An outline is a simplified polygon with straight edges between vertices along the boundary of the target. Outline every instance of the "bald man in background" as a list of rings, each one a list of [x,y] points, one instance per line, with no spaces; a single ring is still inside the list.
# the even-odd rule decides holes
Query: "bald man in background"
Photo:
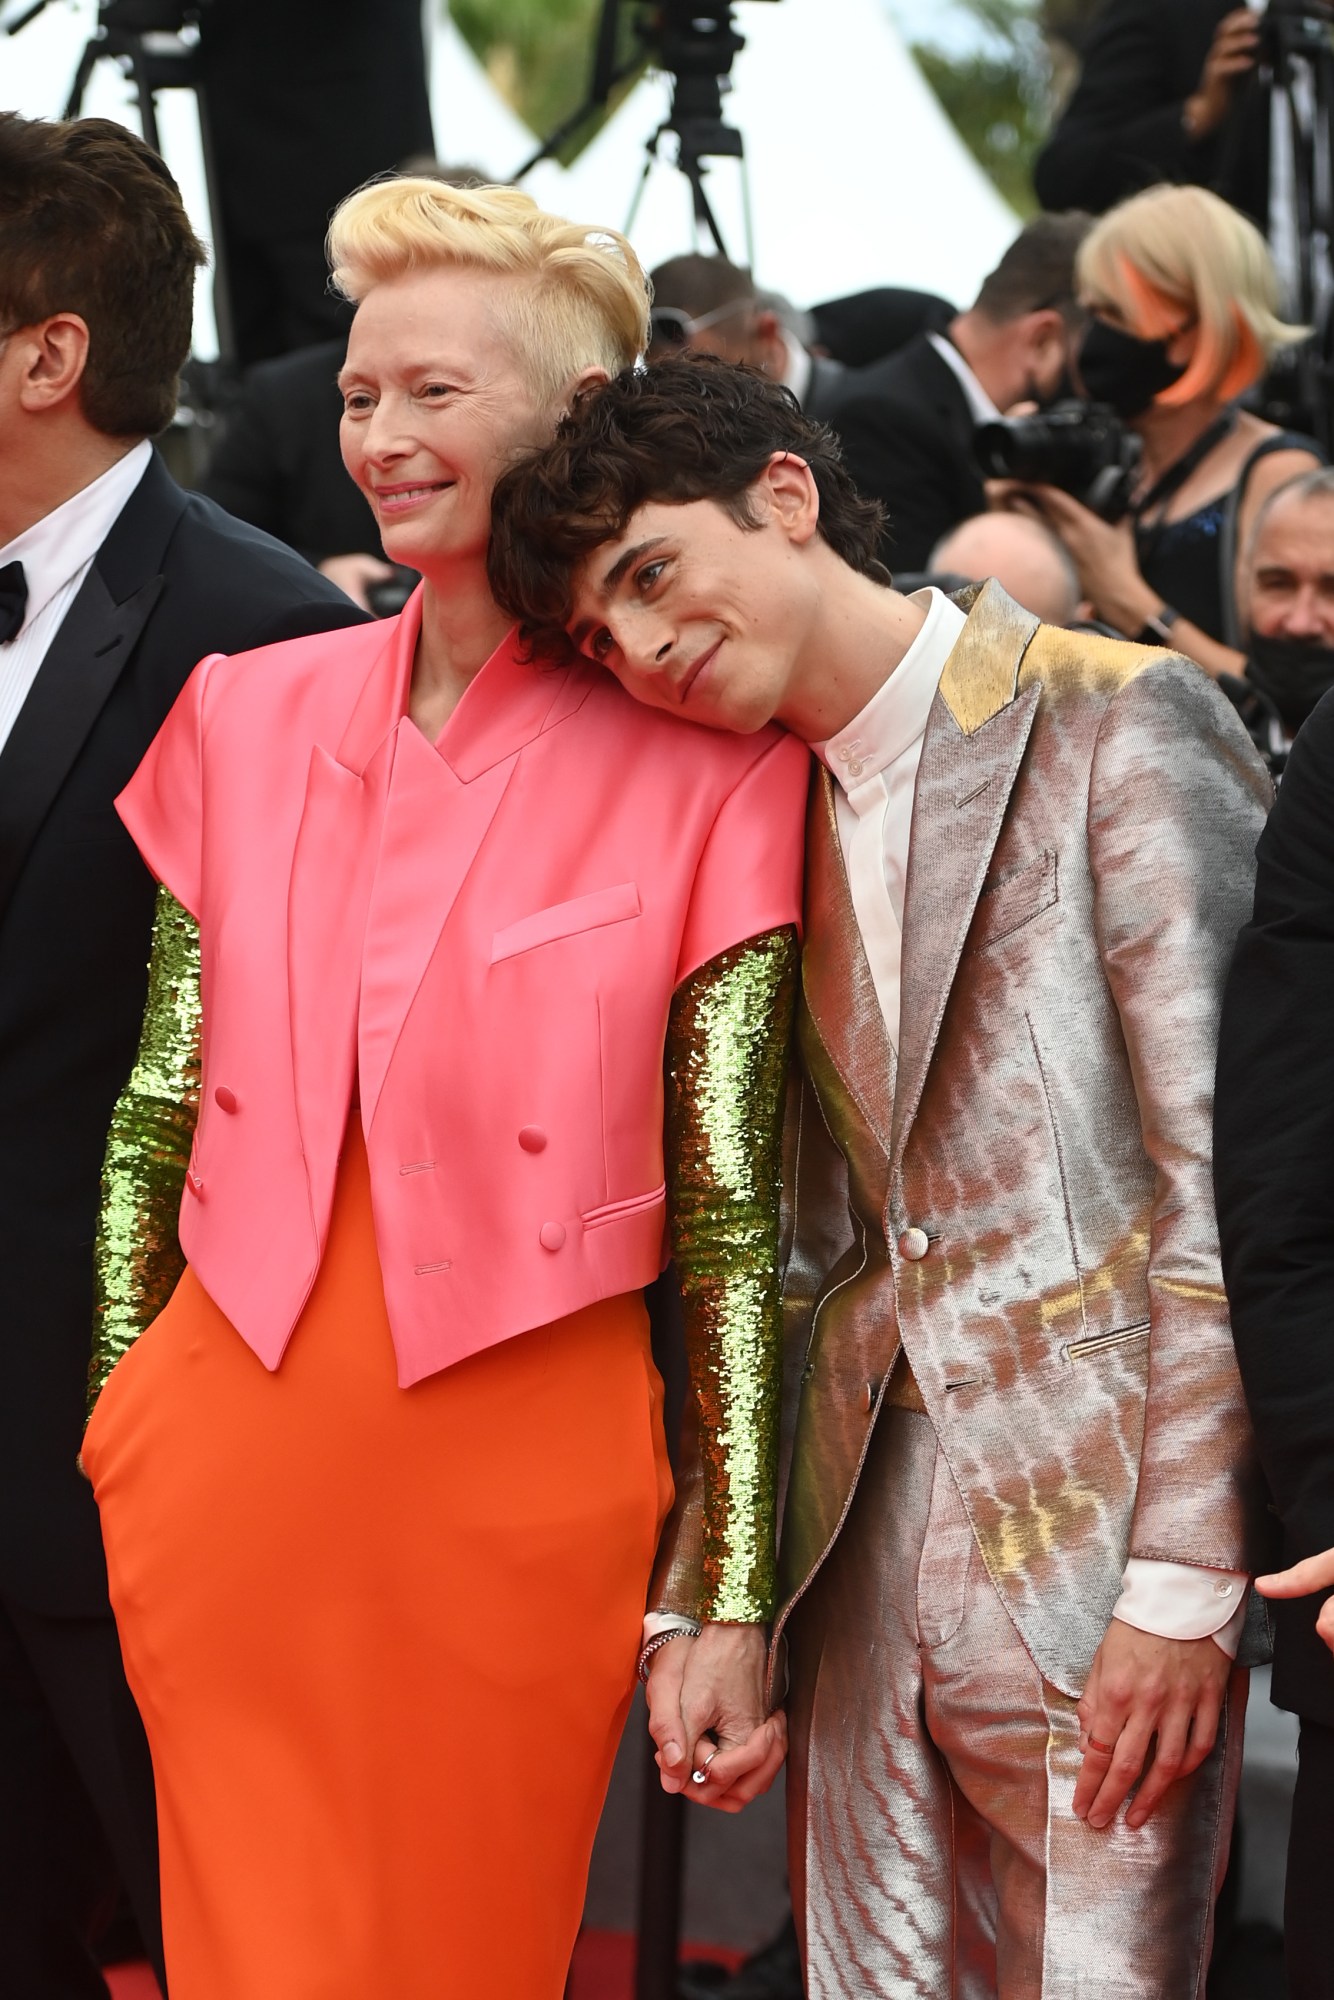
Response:
[[[1044,623],[1063,626],[1087,623],[1091,608],[1081,597],[1078,573],[1064,545],[1044,523],[1021,513],[987,512],[967,518],[938,542],[928,562],[928,574],[940,577],[958,577],[974,583],[995,577],[1009,596]]]

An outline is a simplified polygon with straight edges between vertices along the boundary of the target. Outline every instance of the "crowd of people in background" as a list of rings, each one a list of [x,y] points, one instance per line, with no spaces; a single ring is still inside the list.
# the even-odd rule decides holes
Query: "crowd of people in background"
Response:
[[[241,363],[195,492],[173,481],[153,440],[168,432],[203,257],[166,168],[144,144],[102,121],[48,125],[0,112],[0,1291],[8,1393],[0,1405],[0,1984],[23,2000],[97,2000],[117,1902],[165,1992],[185,2000],[305,1996],[268,1973],[325,1962],[332,1994],[416,1990],[451,1924],[455,1960],[485,1980],[505,1931],[500,2000],[549,2000],[562,1978],[637,1643],[664,1788],[737,1810],[764,1788],[788,1747],[757,1633],[776,1610],[791,1626],[795,1922],[726,1985],[682,1971],[680,1994],[1071,1996],[1095,1953],[1143,2000],[1202,1994],[1240,1756],[1245,1666],[1267,1656],[1256,1570],[1277,1610],[1275,1700],[1301,1718],[1286,1953],[1293,2000],[1334,1996],[1323,1901],[1334,1857],[1334,394],[1293,412],[1291,358],[1314,338],[1291,299],[1261,27],[1227,0],[1106,0],[1017,233],[974,299],[886,283],[844,298],[795,302],[767,274],[695,249],[641,273],[631,245],[542,216],[518,193],[434,157],[412,5],[389,10],[355,172],[312,171],[311,133],[287,131],[291,172],[225,127],[221,156],[229,304]],[[1115,1349],[1123,1453],[1091,1461],[1066,1437],[1028,1350],[1030,1457],[1008,1485],[1001,1453],[936,1453],[977,1380],[964,1352],[1010,1280],[935,1271],[942,1229],[1026,1243],[1002,1096],[1042,1109],[1015,1143],[1036,1185],[1048,1170],[1074,1289],[1049,1280],[1063,1359]],[[246,1763],[258,1686],[270,1753],[288,1725],[291,1687],[386,1684],[396,1634],[427,1629],[424,1508],[468,1540],[454,1601],[486,1602],[489,1645],[438,1622],[430,1657],[449,1659],[449,1703],[409,1676],[368,1737],[352,1700],[313,1695],[303,1753],[271,1796]],[[822,1196],[783,1250],[801,1317],[803,1429],[784,1460],[788,1525],[776,1570],[777,1419],[755,1344],[777,1338],[782,1083],[795,1007]],[[903,1586],[895,1564],[961,1562],[953,1626],[1047,1736],[989,1770],[968,1738],[984,1699],[927,1660],[934,1642],[873,1623]],[[761,636],[734,680],[701,653],[689,670],[708,747],[687,772],[656,709],[682,707],[681,636],[645,556],[687,522],[670,560]],[[672,1230],[693,1372],[676,1505],[640,1295]],[[292,64],[252,62],[249,0],[205,51],[214,85],[282,128]],[[960,1312],[959,1353],[934,1366],[926,1337],[827,1389],[829,1347],[861,1326]],[[1081,1833],[1120,1828],[1103,1844],[1126,1935],[1064,1904],[1093,1850],[1056,1851],[1047,1819],[1067,1779]],[[448,1920],[425,1884],[431,1798],[461,1781],[488,1717],[492,1810],[460,1807],[443,1838],[451,1876]],[[537,949],[593,934],[612,970],[590,1043]],[[426,807],[483,866],[415,938]],[[418,386],[413,347],[447,326],[465,430],[438,448],[433,392]],[[1150,1677],[1150,1646],[1200,1648],[1181,1718],[1113,1688]],[[490,971],[508,965],[502,1004],[431,957],[458,898]],[[545,1543],[579,1465],[599,1460],[579,1566]],[[227,732],[199,661],[264,652]],[[513,1702],[539,1719],[558,1645],[568,1694],[555,1745],[507,1732]],[[901,1847],[931,1880],[907,1919],[865,1855]],[[1146,1260],[1156,1348],[1146,1388],[1134,1357],[1151,1307],[1099,1330]],[[958,893],[959,952],[932,1026],[925,973]],[[431,1105],[473,1106],[468,1173],[445,1160]],[[1081,1479],[1124,1504],[1127,1544],[1078,1523]],[[342,1925],[373,1876],[401,1953]],[[858,1676],[877,1645],[904,1713],[859,1712]],[[796,997],[799,844],[812,751],[803,1000]],[[122,1360],[76,1465],[96,1316],[102,1379]],[[958,1100],[896,1097],[905,1076],[920,1093],[942,1031]],[[508,1526],[493,1546],[474,1506],[503,1459]],[[901,1780],[868,1805],[878,1732],[898,1733]],[[921,1169],[910,1204],[903,1122],[960,1173]],[[1066,898],[1058,996],[1035,922]],[[1283,1555],[1255,1541],[1257,1451]],[[433,1046],[412,997],[432,979],[448,1027]],[[558,1177],[586,1154],[577,1233]],[[446,1467],[429,1424],[409,1435],[405,1393],[452,1439]],[[451,540],[413,508],[459,496]],[[398,1376],[362,1377],[365,1325]],[[863,687],[854,633],[894,669]],[[977,842],[975,907],[949,870]],[[1134,711],[1149,648],[1162,705]],[[1001,979],[986,948],[1027,932]],[[450,1297],[452,1348],[421,1299]]]

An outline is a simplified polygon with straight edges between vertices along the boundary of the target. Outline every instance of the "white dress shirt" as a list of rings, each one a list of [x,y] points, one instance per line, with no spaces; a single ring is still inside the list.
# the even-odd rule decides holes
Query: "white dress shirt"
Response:
[[[810,353],[789,329],[784,327],[780,332],[786,351],[787,359],[781,384],[792,392],[803,409],[809,392],[814,366]]]
[[[4,747],[52,643],[102,544],[146,471],[153,452],[150,442],[140,442],[97,479],[0,549],[0,569],[13,561],[22,562],[28,591],[24,620],[16,636],[0,646],[0,750]]]
[[[853,721],[826,742],[811,747],[836,778],[835,811],[856,919],[891,1044],[899,1042],[901,944],[913,802],[928,717],[946,662],[965,624],[965,614],[938,590],[917,591],[910,601],[926,609],[926,621],[902,661]],[[1159,1636],[1187,1639],[1211,1636],[1234,1658],[1239,1644],[1247,1577],[1237,1574],[1130,1557],[1115,1614],[1122,1621]]]
[[[927,336],[930,343],[958,379],[966,397],[974,423],[980,424],[998,420],[1003,415],[959,351],[949,340],[939,333],[931,332]]]

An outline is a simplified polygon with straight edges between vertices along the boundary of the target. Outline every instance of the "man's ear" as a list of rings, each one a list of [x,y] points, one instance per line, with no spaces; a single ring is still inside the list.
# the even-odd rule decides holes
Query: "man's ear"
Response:
[[[87,364],[91,337],[86,322],[76,314],[58,314],[14,336],[23,343],[19,396],[20,406],[33,414],[58,407],[76,395]]]
[[[752,489],[761,509],[779,524],[794,546],[804,546],[818,531],[820,495],[808,463],[796,453],[778,452],[773,454]]]

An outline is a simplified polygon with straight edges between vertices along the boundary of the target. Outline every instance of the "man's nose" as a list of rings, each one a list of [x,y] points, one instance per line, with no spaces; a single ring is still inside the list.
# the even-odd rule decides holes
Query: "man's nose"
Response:
[[[612,624],[612,637],[626,659],[641,673],[656,677],[669,667],[675,652],[675,634],[658,619],[645,619],[641,616],[623,620],[621,631]]]
[[[1328,608],[1323,605],[1318,593],[1311,589],[1300,589],[1285,609],[1281,628],[1285,636],[1296,639],[1320,639],[1328,637],[1334,624]]]

